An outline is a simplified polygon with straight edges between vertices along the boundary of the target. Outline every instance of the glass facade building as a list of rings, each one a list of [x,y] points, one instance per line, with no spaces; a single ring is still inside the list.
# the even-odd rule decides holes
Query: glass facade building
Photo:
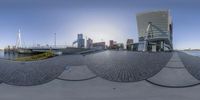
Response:
[[[78,36],[76,37],[78,37],[77,41],[78,45],[78,48],[84,48],[85,47],[84,43],[85,45],[85,40],[83,38],[83,34],[78,34]]]
[[[137,14],[136,18],[137,20],[138,33],[139,37],[139,41],[138,50],[141,51],[168,51],[173,50],[172,37],[172,19],[170,15],[169,10],[164,10],[162,11],[157,11],[141,13]]]

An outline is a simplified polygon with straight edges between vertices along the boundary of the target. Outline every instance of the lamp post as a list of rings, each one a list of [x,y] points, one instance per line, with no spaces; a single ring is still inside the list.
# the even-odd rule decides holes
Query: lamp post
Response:
[[[56,33],[54,33],[54,45],[56,49]]]

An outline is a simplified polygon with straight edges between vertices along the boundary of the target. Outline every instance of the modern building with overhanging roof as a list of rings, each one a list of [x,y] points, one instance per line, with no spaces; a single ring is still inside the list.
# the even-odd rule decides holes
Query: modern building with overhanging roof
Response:
[[[158,11],[146,12],[137,14],[136,18],[137,20],[138,33],[139,37],[139,41],[138,50],[141,51],[169,51],[173,50],[172,37],[172,19],[170,15],[170,11],[168,10],[161,10],[163,11]]]

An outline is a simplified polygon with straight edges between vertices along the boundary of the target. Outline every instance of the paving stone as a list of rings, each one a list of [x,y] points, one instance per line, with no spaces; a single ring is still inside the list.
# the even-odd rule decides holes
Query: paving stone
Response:
[[[56,78],[64,71],[66,66],[69,65],[82,65],[83,61],[82,61],[84,57],[80,55],[67,55],[65,56],[60,56],[47,59],[43,60],[27,62],[19,62],[7,60],[4,60],[0,59],[0,80],[5,83],[8,84],[12,85],[27,86],[37,85],[46,83]]]
[[[139,52],[121,51],[107,51],[99,53],[93,54],[92,54],[85,56],[85,66],[86,64],[89,68],[90,69],[99,76],[103,78],[111,81],[124,82],[134,82],[144,80],[150,77],[151,77],[160,71],[166,65],[170,58],[171,58],[172,54],[171,52],[162,52],[158,53],[148,52]]]
[[[182,61],[185,66],[185,67],[191,75],[193,75],[196,79],[200,80],[200,57],[196,56],[193,56],[182,52],[178,52],[179,55]]]
[[[148,79],[147,80],[147,81],[156,85],[167,87],[176,88],[188,87],[198,85],[200,82],[200,81],[196,79],[188,72],[180,59],[180,58],[177,53],[178,52],[173,52],[173,56],[172,57],[166,66],[167,67],[165,67],[158,73],[152,77]],[[174,61],[175,59],[175,63]]]

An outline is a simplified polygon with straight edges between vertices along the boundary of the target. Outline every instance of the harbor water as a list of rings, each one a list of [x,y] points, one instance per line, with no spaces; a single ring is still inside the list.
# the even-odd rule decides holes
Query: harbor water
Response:
[[[182,51],[184,52],[191,55],[200,57],[200,51]]]
[[[13,53],[9,53],[5,54],[4,51],[0,51],[0,58],[3,59],[10,59],[10,60],[14,59],[18,57],[22,57],[31,56],[30,54],[21,54]],[[199,56],[200,58],[200,51],[181,51],[191,55],[195,56]]]
[[[10,53],[4,53],[4,51],[0,51],[0,59],[5,59],[12,60],[18,58],[18,57],[22,57],[31,56],[31,54],[24,54]]]

